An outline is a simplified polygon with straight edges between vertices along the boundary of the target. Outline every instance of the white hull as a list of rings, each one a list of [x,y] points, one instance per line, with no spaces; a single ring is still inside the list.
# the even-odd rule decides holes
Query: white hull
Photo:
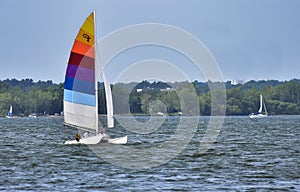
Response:
[[[113,139],[108,139],[108,143],[115,144],[126,144],[128,139],[128,136],[126,136],[122,137]]]
[[[69,140],[65,141],[64,145],[65,144],[97,144],[101,141],[102,137],[103,136],[99,134],[99,135],[89,137],[85,138],[81,138],[79,141],[75,140]]]
[[[79,141],[75,140],[69,140],[65,141],[64,145],[65,144],[96,144],[100,143],[101,139],[102,140],[103,137],[100,133],[99,135],[85,138],[81,138]],[[107,142],[113,144],[126,144],[127,142],[127,138],[128,140],[127,136],[122,137],[113,139],[108,139]]]
[[[261,114],[251,114],[248,116],[252,119],[257,118],[263,118],[267,117],[267,115]]]
[[[6,116],[6,118],[14,118],[11,116]]]

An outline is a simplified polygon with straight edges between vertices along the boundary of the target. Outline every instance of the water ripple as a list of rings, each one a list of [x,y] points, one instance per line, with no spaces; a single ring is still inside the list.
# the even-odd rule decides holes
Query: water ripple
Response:
[[[197,150],[209,121],[209,117],[196,117],[190,118],[191,121],[200,119],[198,129],[189,145],[177,156],[169,162],[151,169],[140,170],[120,168],[110,164],[95,155],[86,145],[63,145],[64,141],[69,137],[76,134],[77,130],[62,127],[63,118],[40,118],[0,119],[2,138],[0,145],[0,190],[13,191],[137,191],[153,191],[300,191],[300,116],[271,116],[262,120],[251,120],[247,117],[226,117],[224,125],[214,146],[204,154],[197,154]],[[161,128],[150,134],[142,135],[134,134],[122,129],[119,125],[111,131],[111,136],[129,135],[128,147],[140,149],[157,145],[167,140],[175,132],[179,117],[167,117]],[[115,158],[112,153],[111,158]]]

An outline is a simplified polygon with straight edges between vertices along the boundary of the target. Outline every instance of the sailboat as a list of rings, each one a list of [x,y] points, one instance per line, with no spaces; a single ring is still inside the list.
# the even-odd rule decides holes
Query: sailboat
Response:
[[[7,114],[6,118],[13,118],[12,111],[12,105],[10,105],[10,108]]]
[[[97,65],[98,59],[95,43],[95,12],[92,12],[86,19],[82,25],[77,35],[72,48],[69,59],[66,71],[64,89],[64,99],[63,103],[64,107],[64,125],[74,127],[87,132],[89,136],[83,137],[77,134],[78,137],[74,140],[69,140],[64,143],[66,144],[97,144],[101,142],[105,139],[108,143],[117,144],[127,144],[127,136],[111,139],[106,138],[102,131],[99,132],[98,123],[98,67]],[[103,70],[102,74],[105,90],[105,94],[107,106],[107,125],[109,128],[114,127],[113,114],[113,107],[111,89]]]
[[[258,112],[249,114],[249,117],[252,118],[262,118],[267,117],[267,110],[264,102],[263,101],[261,93],[260,95],[260,106]],[[264,110],[264,114],[263,112]]]

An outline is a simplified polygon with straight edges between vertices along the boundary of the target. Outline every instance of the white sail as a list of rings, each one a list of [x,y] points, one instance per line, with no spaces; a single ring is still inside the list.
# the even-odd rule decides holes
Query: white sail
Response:
[[[73,103],[66,101],[64,101],[64,121],[66,125],[68,125],[85,130],[90,131],[94,131],[96,132],[98,124],[97,118],[97,114],[95,112],[95,107],[91,106],[82,105],[82,104]]]
[[[10,105],[10,108],[8,112],[6,117],[8,118],[12,118],[13,117],[12,110],[12,105]]]
[[[107,127],[110,128],[114,127],[113,110],[113,105],[112,94],[111,90],[110,85],[104,71],[103,70],[102,75],[104,83],[106,99],[107,115]]]
[[[10,105],[10,108],[8,114],[11,115],[12,115],[12,105]]]
[[[263,103],[264,109],[266,116],[268,114],[267,109],[265,105],[265,103]]]
[[[258,113],[262,113],[263,106],[262,95],[260,93],[260,107],[258,111]]]

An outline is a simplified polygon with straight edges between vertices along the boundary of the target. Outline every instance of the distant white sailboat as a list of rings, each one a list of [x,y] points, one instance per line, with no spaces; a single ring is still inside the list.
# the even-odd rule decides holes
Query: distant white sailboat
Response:
[[[13,118],[13,113],[12,112],[13,108],[12,110],[12,105],[10,105],[10,108],[7,114],[6,118]]]
[[[76,139],[66,141],[65,144],[96,144],[105,139],[108,143],[117,144],[127,144],[127,136],[113,139],[105,138],[106,134],[98,130],[98,81],[97,77],[98,73],[97,68],[97,57],[95,43],[95,12],[92,12],[87,18],[81,27],[74,42],[71,52],[65,77],[64,94],[64,124],[73,127],[89,132],[90,133],[83,137],[79,134],[76,135]],[[113,114],[113,109],[112,96],[110,86],[103,72],[102,74],[104,82],[106,102],[107,102],[107,127],[114,127]]]
[[[267,111],[266,107],[264,102],[263,101],[261,93],[260,95],[260,106],[258,112],[249,114],[249,117],[252,118],[263,118],[267,117],[268,114]]]

